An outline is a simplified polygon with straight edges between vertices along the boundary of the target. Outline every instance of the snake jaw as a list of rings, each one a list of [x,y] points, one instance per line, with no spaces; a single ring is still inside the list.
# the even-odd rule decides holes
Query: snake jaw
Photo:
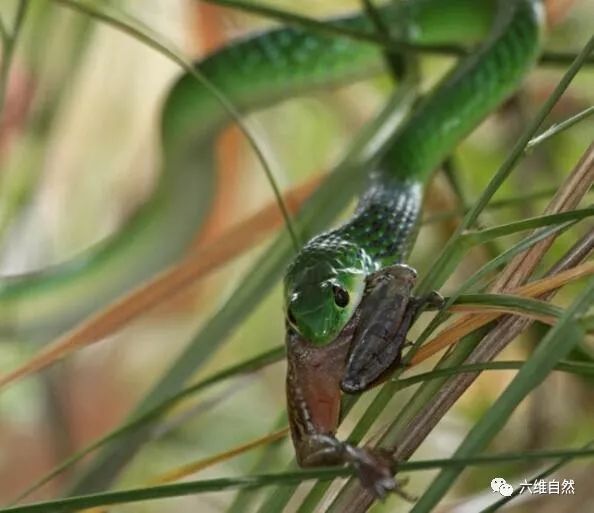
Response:
[[[287,269],[284,280],[285,311],[289,322],[302,337],[315,346],[324,347],[332,344],[341,334],[352,318],[363,295],[366,283],[366,276],[374,269],[358,245],[330,232],[314,238],[304,246]]]
[[[422,190],[432,173],[447,157],[455,146],[490,112],[503,102],[519,84],[537,57],[542,23],[535,0],[512,0],[500,3],[488,38],[441,80],[402,124],[378,162],[351,220],[339,228],[319,235],[304,246],[285,275],[285,290],[290,293],[304,291],[300,306],[294,305],[297,322],[314,312],[330,321],[332,328],[319,337],[308,337],[319,352],[308,349],[301,355],[297,345],[287,347],[297,350],[289,357],[288,390],[291,428],[298,459],[304,465],[333,464],[351,464],[356,470],[362,484],[381,499],[390,491],[399,491],[394,477],[391,458],[381,452],[355,447],[337,440],[334,435],[338,421],[336,410],[341,390],[348,393],[361,392],[381,382],[400,361],[408,330],[420,312],[428,306],[439,307],[442,302],[436,294],[417,299],[411,296],[417,274],[410,267],[399,265],[386,268],[386,264],[406,258],[416,235],[422,200]],[[363,298],[354,311],[348,312],[333,309],[328,297],[320,297],[321,284],[345,275],[354,267],[358,274],[370,275]],[[323,412],[322,402],[331,395],[332,415]],[[317,319],[308,325],[314,335],[321,332],[321,321]],[[347,338],[341,326],[350,325],[356,332]],[[337,357],[334,364],[318,359],[320,355]],[[351,315],[360,319],[355,323],[349,320]],[[301,335],[307,335],[307,329],[301,328]]]

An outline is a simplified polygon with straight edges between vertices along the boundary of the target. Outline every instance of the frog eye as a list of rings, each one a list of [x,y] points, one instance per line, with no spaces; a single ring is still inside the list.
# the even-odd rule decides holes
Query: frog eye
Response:
[[[334,295],[334,299],[337,306],[343,308],[348,305],[350,299],[348,291],[341,287],[337,285],[333,285],[332,289]]]

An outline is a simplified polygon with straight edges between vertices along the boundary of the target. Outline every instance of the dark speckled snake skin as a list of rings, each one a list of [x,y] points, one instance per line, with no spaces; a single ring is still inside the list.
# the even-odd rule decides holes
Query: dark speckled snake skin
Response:
[[[540,3],[530,0],[501,0],[496,3],[490,33],[479,47],[460,61],[424,98],[400,127],[376,166],[370,170],[368,184],[362,193],[355,213],[340,227],[315,237],[303,247],[289,267],[285,276],[285,297],[287,321],[286,342],[288,367],[286,383],[289,422],[297,459],[301,466],[348,464],[354,468],[361,484],[379,498],[396,488],[392,456],[367,447],[356,447],[335,437],[340,417],[341,393],[360,393],[380,383],[399,365],[409,329],[419,312],[427,305],[439,306],[441,297],[435,293],[418,299],[412,295],[417,275],[416,271],[404,263],[412,244],[421,207],[423,189],[432,173],[460,141],[516,88],[537,57],[542,23]],[[460,0],[433,2],[437,14],[457,9],[462,13],[484,8],[487,2],[464,3]],[[417,0],[406,3],[412,10],[430,5],[432,0]]]
[[[285,277],[286,310],[289,323],[304,338],[317,345],[329,344],[345,326],[362,298],[365,276],[385,266],[404,261],[413,240],[422,201],[422,190],[431,174],[459,142],[507,97],[514,91],[538,55],[542,20],[540,3],[534,0],[500,0],[497,4],[497,15],[490,33],[478,49],[458,63],[421,102],[399,130],[376,168],[371,170],[368,188],[362,193],[358,208],[351,219],[342,227],[317,236],[308,242],[289,267]]]

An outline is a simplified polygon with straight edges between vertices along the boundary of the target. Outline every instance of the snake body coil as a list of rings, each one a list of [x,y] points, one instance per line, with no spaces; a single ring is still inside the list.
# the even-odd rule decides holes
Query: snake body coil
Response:
[[[417,272],[403,263],[414,240],[415,228],[421,207],[423,188],[432,172],[476,125],[514,90],[537,57],[541,26],[540,3],[528,0],[502,0],[497,3],[496,16],[489,35],[475,52],[461,60],[434,88],[403,123],[390,142],[387,150],[369,176],[369,182],[351,219],[342,226],[317,236],[304,246],[290,265],[285,276],[286,342],[288,367],[286,382],[289,422],[297,459],[302,466],[351,464],[362,485],[380,498],[398,486],[393,478],[393,461],[382,452],[338,440],[335,435],[340,418],[341,392],[358,393],[377,385],[398,365],[407,333],[417,314],[430,299],[411,296]],[[428,5],[428,1],[420,0],[409,5]]]
[[[304,338],[317,345],[324,345],[333,340],[348,322],[362,298],[366,276],[386,265],[399,262],[406,258],[421,206],[422,189],[431,173],[478,123],[515,89],[538,55],[541,24],[540,5],[532,0],[501,0],[499,4],[493,29],[479,49],[461,61],[432,91],[397,132],[388,150],[370,176],[369,186],[363,194],[354,217],[342,227],[316,237],[305,246],[289,268],[285,280],[287,317],[290,323]]]
[[[363,483],[380,496],[395,487],[390,466],[379,454],[338,441],[334,435],[339,420],[341,391],[361,391],[385,370],[390,362],[375,363],[387,355],[396,363],[416,311],[415,298],[410,298],[416,272],[407,266],[393,266],[406,259],[413,240],[425,186],[432,172],[470,131],[516,89],[538,55],[543,16],[539,0],[410,0],[389,4],[378,11],[387,27],[396,27],[397,36],[414,43],[470,43],[482,40],[481,46],[460,61],[431,91],[404,122],[373,169],[353,217],[342,226],[313,238],[303,247],[288,268],[284,279],[288,354],[287,392],[290,424],[298,461],[304,465],[351,463],[355,466]],[[184,253],[201,223],[212,196],[213,149],[216,136],[230,119],[230,115],[214,98],[209,89],[185,74],[171,87],[162,114],[163,169],[155,193],[119,232],[71,261],[36,274],[13,277],[0,282],[0,333],[45,340],[63,331],[176,260]],[[314,89],[346,83],[383,70],[383,57],[377,46],[342,37],[316,34],[296,28],[283,28],[233,43],[197,64],[201,72],[243,113]],[[346,27],[371,32],[375,27],[364,15],[358,15],[333,21]],[[369,309],[358,308],[368,281],[377,283]],[[374,306],[389,304],[387,323],[382,310]],[[388,282],[380,271],[390,269]],[[365,337],[358,338],[359,321]],[[349,354],[348,373],[343,371]]]
[[[422,188],[430,173],[462,138],[514,89],[536,55],[538,46],[539,6],[537,0],[504,0],[498,1],[448,0],[446,10],[440,0],[414,0],[386,5],[378,12],[388,26],[397,26],[399,36],[413,43],[472,43],[487,34],[495,12],[499,12],[495,28],[480,50],[457,66],[419,107],[394,140],[394,144],[377,167],[352,222],[309,243],[287,273],[286,284],[289,304],[296,293],[300,297],[289,312],[301,329],[319,343],[329,339],[329,333],[338,331],[356,303],[360,279],[346,277],[339,285],[349,292],[349,306],[339,313],[330,310],[324,322],[312,318],[323,316],[323,308],[313,315],[320,298],[298,292],[328,271],[316,268],[306,276],[302,273],[322,253],[333,250],[338,260],[330,262],[334,271],[351,268],[364,273],[405,256],[420,205]],[[166,98],[162,116],[163,157],[160,178],[153,196],[118,232],[73,259],[37,273],[5,278],[0,282],[0,334],[46,340],[63,331],[181,257],[204,218],[213,195],[214,138],[231,118],[206,88],[189,75],[183,76],[174,84]],[[244,113],[314,89],[351,82],[383,70],[382,54],[375,45],[295,28],[282,28],[232,43],[198,64],[202,73]],[[375,28],[364,15],[357,15],[334,21],[345,26],[370,32]]]

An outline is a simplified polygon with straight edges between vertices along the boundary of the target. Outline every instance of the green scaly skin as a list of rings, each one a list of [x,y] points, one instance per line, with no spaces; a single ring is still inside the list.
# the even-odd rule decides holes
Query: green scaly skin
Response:
[[[456,66],[418,107],[394,137],[389,149],[371,174],[369,186],[361,197],[357,211],[351,220],[342,227],[316,237],[304,247],[288,269],[285,278],[286,311],[290,324],[307,340],[317,345],[324,345],[334,340],[352,316],[362,297],[366,276],[387,265],[401,262],[406,258],[421,206],[423,187],[433,171],[462,139],[490,112],[515,90],[538,54],[542,22],[539,3],[531,0],[502,0],[492,32],[479,49]]]
[[[319,235],[306,244],[288,268],[285,277],[285,305],[287,317],[287,398],[290,428],[298,462],[303,466],[350,464],[355,468],[362,484],[380,498],[397,487],[393,477],[393,462],[390,455],[341,442],[335,436],[340,416],[340,392],[361,392],[379,383],[399,361],[406,334],[420,302],[409,296],[417,274],[410,267],[397,265],[405,260],[416,232],[415,227],[420,213],[423,188],[432,172],[478,123],[516,89],[538,55],[542,23],[541,5],[531,0],[501,0],[489,35],[477,50],[459,62],[422,101],[397,132],[376,168],[371,171],[368,186],[361,196],[357,210],[351,219],[341,227]]]
[[[366,277],[384,267],[405,260],[413,240],[424,187],[431,173],[466,135],[516,88],[537,55],[542,24],[538,0],[412,0],[380,9],[380,17],[401,37],[415,43],[470,43],[489,34],[479,49],[461,62],[434,89],[407,120],[374,170],[353,217],[343,226],[315,238],[305,246],[288,269],[285,278],[287,316],[289,321],[287,393],[292,434],[298,461],[303,465],[352,463],[358,470],[362,481],[379,495],[394,487],[388,462],[377,454],[341,443],[333,436],[339,419],[340,383],[350,341],[359,319],[356,309],[362,297]],[[0,334],[46,340],[63,331],[176,260],[185,252],[208,209],[212,191],[213,143],[219,131],[231,118],[206,88],[187,75],[177,81],[168,94],[162,114],[163,163],[159,183],[153,196],[116,234],[71,261],[36,274],[5,278],[0,284]],[[198,64],[201,71],[242,113],[319,88],[347,83],[383,70],[382,56],[376,47],[344,38],[324,36],[286,27],[231,44]],[[375,29],[365,16],[358,15],[336,21],[349,27],[369,31]]]
[[[213,143],[221,128],[231,120],[229,115],[206,88],[189,75],[184,75],[173,86],[167,96],[163,110],[161,126],[163,153],[160,178],[153,195],[116,233],[71,260],[36,273],[3,278],[0,284],[0,335],[45,341],[68,329],[86,317],[180,258],[188,247],[208,211],[214,190]],[[247,112],[312,90],[345,84],[382,71],[383,65],[380,52],[372,45],[334,36],[324,36],[293,28],[283,28],[233,43],[197,64],[201,71],[226,96],[240,112]],[[479,9],[472,8],[474,0],[452,0],[450,11],[435,16],[435,0],[417,0],[401,6],[382,8],[381,15],[391,24],[400,23],[415,29],[405,34],[411,42],[424,43],[456,42],[469,43],[486,32],[492,10],[492,2],[484,2]],[[364,16],[353,16],[338,21],[350,27],[369,31],[373,29]]]

